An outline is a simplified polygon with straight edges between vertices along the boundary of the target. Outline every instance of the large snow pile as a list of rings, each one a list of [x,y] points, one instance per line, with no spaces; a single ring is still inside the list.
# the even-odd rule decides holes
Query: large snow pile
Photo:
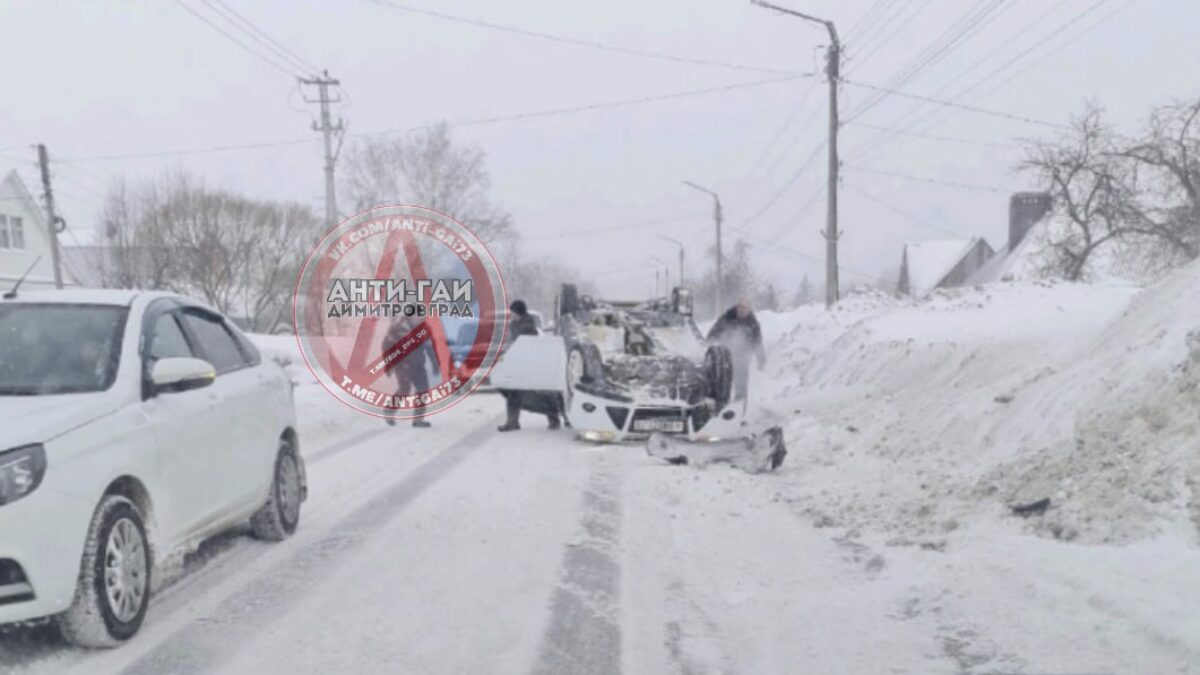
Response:
[[[763,321],[773,360],[771,380],[757,387],[761,405],[788,419],[788,442],[796,461],[788,466],[786,495],[824,524],[887,530],[898,540],[936,545],[940,537],[977,517],[1010,517],[1010,507],[1050,498],[1049,510],[1028,520],[1034,531],[1068,539],[1123,542],[1170,529],[1194,531],[1200,518],[1200,268],[1199,263],[1144,291],[1117,281],[1092,285],[1037,282],[1004,283],[968,289],[938,290],[925,302],[901,301],[879,294],[853,295],[831,313],[813,305],[787,314],[793,329],[782,332],[783,316]]]

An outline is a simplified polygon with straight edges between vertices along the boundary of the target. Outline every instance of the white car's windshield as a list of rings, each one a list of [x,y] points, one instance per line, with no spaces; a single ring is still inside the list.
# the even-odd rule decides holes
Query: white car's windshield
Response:
[[[103,391],[111,385],[119,365],[120,346],[127,310],[122,307],[99,305],[41,304],[25,304],[0,305],[0,396],[30,396]]]

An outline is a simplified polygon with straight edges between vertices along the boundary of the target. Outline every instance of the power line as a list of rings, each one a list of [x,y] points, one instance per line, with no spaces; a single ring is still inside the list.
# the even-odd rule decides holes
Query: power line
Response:
[[[55,178],[62,179],[92,195],[103,199],[107,196],[95,188],[86,184],[69,174],[56,171]],[[57,192],[62,193],[61,188]]]
[[[793,75],[780,78],[739,83],[708,88],[630,99],[514,114],[446,123],[450,126],[463,126],[480,125],[585,112],[704,95],[781,83],[797,79],[800,76]],[[427,128],[431,125],[423,125],[406,129],[396,129],[349,135],[354,136],[367,136],[408,132]]]
[[[943,59],[957,46],[974,35],[997,16],[994,12],[1004,9],[1004,4],[1010,0],[979,0],[976,4],[965,12],[931,44],[888,80],[888,88],[893,89],[901,87],[919,76],[921,72],[931,67]],[[885,89],[880,94],[851,113],[849,119],[859,117],[889,97],[891,93]]]
[[[898,18],[902,16],[912,3],[905,2],[898,5],[894,3],[879,10],[880,21],[867,30],[863,31],[854,41],[853,45],[860,51],[865,51],[869,45],[877,44],[879,38],[886,34],[889,26],[895,26]],[[892,10],[895,6],[895,12],[889,16]],[[851,44],[848,38],[846,44]]]
[[[1035,19],[1011,34],[994,49],[981,58],[976,60],[954,78],[930,94],[937,97],[979,67],[1001,53],[1015,40],[1039,25],[1069,0],[1060,0]],[[918,115],[924,104],[920,102],[915,102],[891,124],[894,128],[902,125],[905,130],[911,129],[919,123],[921,119]],[[854,153],[854,158],[860,158],[869,152],[896,138],[896,132],[890,133],[877,133]]]
[[[947,186],[966,190],[983,191],[999,194],[1010,195],[1012,191],[976,184],[952,181],[903,173],[880,170],[851,164],[847,164],[846,167],[857,171],[906,180]]]
[[[289,67],[282,65],[274,59],[254,49],[223,28],[188,5],[182,0],[174,0],[177,4],[196,18],[202,21],[249,53],[291,78],[296,77],[297,73],[293,72]]]
[[[57,157],[52,157],[53,160],[60,168],[65,167],[77,171],[86,176],[96,181],[96,183],[106,189],[112,184],[112,178],[101,175],[73,162],[64,160]]]
[[[882,48],[902,32],[932,4],[933,0],[924,0],[924,2],[920,5],[901,22],[895,25],[892,31],[876,43],[864,55],[857,57],[852,56],[849,60],[853,70],[856,70],[864,64]],[[865,50],[867,42],[862,45]]]
[[[317,74],[320,70],[298,54],[281,43],[259,28],[252,22],[221,0],[200,0],[206,5],[221,15],[228,21],[250,37],[292,65],[310,74]]]
[[[977,140],[967,139],[938,135],[920,133],[898,128],[858,122],[854,122],[849,128],[863,128],[940,142],[996,149],[1013,150],[1016,146]]]
[[[885,202],[853,184],[847,184],[848,188],[875,204],[901,216],[914,223],[922,226],[928,229],[960,239],[964,235],[958,232],[951,231],[937,225],[931,223],[913,214]]]
[[[392,0],[367,0],[375,4],[395,10],[431,17],[443,20],[565,44],[590,48],[614,53],[662,60],[671,62],[781,75],[794,75],[794,71],[750,65],[679,56],[665,53],[611,45],[595,41],[562,36],[516,26],[496,23],[476,18],[449,14],[433,10],[406,5]]]
[[[772,136],[767,145],[746,174],[746,178],[758,175],[759,171],[766,160],[777,148],[777,144],[787,130],[803,110],[805,105],[817,87],[815,82],[806,90],[804,95],[796,105],[791,113],[785,121]],[[801,131],[811,122],[812,117],[801,126]]]
[[[1019,50],[1018,55],[979,80],[958,91],[951,99],[956,102],[1002,72],[1012,64],[1035,51],[1109,0],[1100,0],[1059,26],[1030,46]],[[935,92],[935,96],[946,90],[949,86],[998,54],[1015,38],[1027,32],[1043,21],[1066,2],[1062,0],[1012,35],[1009,40],[964,71],[955,79]],[[1107,16],[1069,41],[1033,60],[1026,66],[983,94],[973,97],[972,100],[978,100],[997,90],[1033,66],[1051,56],[1106,21],[1118,12],[1132,4],[1132,0],[1123,7]],[[930,129],[954,115],[953,110],[932,119],[916,116],[922,104],[916,104],[900,117],[907,120],[903,127],[905,131],[920,127],[920,132]],[[877,134],[856,156],[860,157],[871,151],[876,151],[885,144],[895,139],[896,135]]]
[[[855,23],[851,26],[846,35],[845,41],[849,44],[863,36],[873,28],[886,12],[890,10],[890,6],[894,4],[895,0],[876,0],[873,4],[867,8]]]
[[[795,182],[817,159],[828,143],[823,141],[810,154],[796,171],[792,174],[775,194],[759,209],[742,223],[741,228],[747,228],[774,206],[783,195],[795,186]]]
[[[687,214],[627,224],[612,226],[603,226],[591,228],[531,236],[527,235],[522,238],[531,241],[550,239],[566,238],[578,236],[585,236],[634,229],[640,229],[668,223],[710,217],[706,212],[702,214]]]
[[[1094,23],[1041,56],[1031,61],[992,88],[975,98],[978,99],[983,98],[999,89],[1026,72],[1046,59],[1060,52],[1105,23],[1118,14],[1126,10],[1139,0],[1130,0]],[[1077,22],[1107,0],[1102,0],[1099,3],[1069,22],[1068,26]],[[1036,49],[1046,43],[1044,39],[1031,49]],[[1060,29],[1055,34],[1061,33]]]
[[[774,238],[780,237],[784,235],[786,230],[790,223],[797,221],[804,217],[819,200],[827,194],[827,186],[823,184],[805,201],[791,219],[785,221],[767,236]]]
[[[809,260],[820,265],[825,265],[824,258],[781,244],[775,240],[755,235],[736,228],[732,229],[753,241],[745,243],[754,249],[785,256],[797,257]],[[838,268],[872,281],[879,277],[878,273],[865,272],[839,263]]]
[[[951,101],[924,96],[885,87],[847,80],[841,80],[846,84],[882,92],[901,97],[936,104],[940,106],[954,108],[965,111],[1032,124],[1062,129],[1070,129],[1068,125],[1061,124],[1003,112],[958,103]]]
[[[469,120],[452,121],[445,124],[451,127],[471,126],[572,114],[711,94],[770,85],[795,80],[797,75],[781,78],[744,82],[721,86],[650,96],[520,113]],[[74,163],[86,162],[152,158],[158,157],[258,149],[307,144],[314,142],[311,138],[283,140],[193,148],[69,158]],[[405,128],[346,134],[352,137],[366,137],[406,133],[431,128],[430,124]]]
[[[992,71],[986,76],[958,93],[955,97],[956,99],[965,96],[1025,57],[1030,53],[1038,49],[1077,23],[1108,2],[1110,0],[1099,0],[1075,16],[1041,39],[1029,48],[1021,51],[1015,56]]]

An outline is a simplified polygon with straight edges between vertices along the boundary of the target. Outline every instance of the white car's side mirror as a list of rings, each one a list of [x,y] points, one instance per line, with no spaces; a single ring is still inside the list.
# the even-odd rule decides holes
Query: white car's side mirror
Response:
[[[181,392],[201,388],[212,384],[216,377],[215,367],[207,361],[201,359],[186,357],[164,358],[156,361],[151,370],[150,379],[155,392]]]

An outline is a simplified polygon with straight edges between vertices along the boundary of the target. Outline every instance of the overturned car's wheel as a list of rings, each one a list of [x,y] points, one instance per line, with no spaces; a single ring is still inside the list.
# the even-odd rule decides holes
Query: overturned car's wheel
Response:
[[[572,345],[568,354],[567,369],[568,387],[573,390],[578,383],[599,383],[604,380],[603,361],[598,347],[594,343],[581,341]]]
[[[705,354],[703,369],[709,388],[709,393],[715,403],[715,409],[719,411],[728,405],[732,397],[733,381],[733,367],[731,351],[723,345],[710,345]]]
[[[96,511],[89,529],[82,560],[79,580],[71,607],[56,620],[66,641],[78,646],[92,648],[113,647],[138,633],[149,604],[151,564],[150,552],[142,516],[132,502],[123,497],[110,495],[103,499]]]
[[[251,519],[252,532],[256,538],[268,541],[282,541],[295,532],[299,519],[301,501],[303,500],[303,487],[299,462],[294,449],[289,441],[281,440],[276,462],[270,493],[268,500]]]
[[[579,308],[579,295],[577,286],[574,284],[563,284],[560,291],[559,302],[559,317],[566,316],[575,313]]]

